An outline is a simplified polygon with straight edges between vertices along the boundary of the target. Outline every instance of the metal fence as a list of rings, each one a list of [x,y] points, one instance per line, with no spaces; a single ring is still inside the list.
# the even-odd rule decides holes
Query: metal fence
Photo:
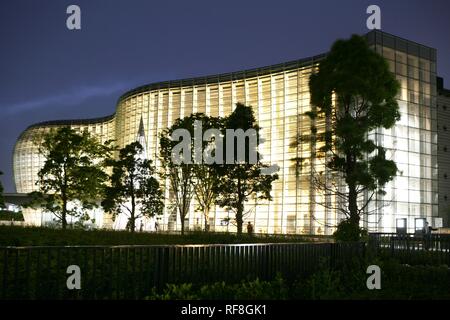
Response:
[[[168,283],[209,283],[219,281],[230,283],[256,277],[266,280],[273,279],[277,272],[281,272],[285,279],[293,279],[312,272],[322,263],[334,268],[355,258],[365,256],[365,243],[283,243],[276,244],[185,245],[151,246],[77,246],[55,247],[0,247],[0,273],[1,299],[138,299],[150,295],[153,288],[160,290]],[[68,277],[67,268],[71,265],[78,265],[81,271],[81,290],[68,290],[66,283]]]
[[[289,241],[295,241],[302,242],[300,241],[321,242],[334,242],[333,236],[329,235],[318,235],[306,234],[284,233],[275,233],[253,232],[250,236],[247,232],[243,232],[240,234],[236,232],[224,231],[214,231],[215,235],[228,235],[247,237],[249,236],[256,239],[262,239],[266,242],[269,242],[273,239],[277,240],[282,239]],[[181,230],[158,230],[157,232],[153,231],[142,231],[146,233],[178,235],[182,235]],[[183,235],[192,235],[205,234],[205,231],[191,230],[185,230]]]
[[[430,264],[434,265],[441,264],[445,264],[450,265],[450,234],[405,234],[383,233],[373,233],[369,235],[369,248],[378,255],[383,255],[398,259],[401,263],[418,264]]]

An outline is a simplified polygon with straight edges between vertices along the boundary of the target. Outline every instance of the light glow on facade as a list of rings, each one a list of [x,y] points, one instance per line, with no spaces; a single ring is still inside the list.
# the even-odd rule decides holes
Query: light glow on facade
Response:
[[[324,196],[312,190],[313,173],[324,171],[324,163],[319,161],[304,161],[301,172],[293,159],[298,158],[311,159],[311,146],[306,142],[296,147],[292,146],[297,136],[310,133],[310,119],[304,113],[310,110],[309,77],[324,55],[266,67],[221,75],[151,84],[137,88],[124,94],[118,101],[116,112],[113,116],[93,120],[53,121],[32,125],[19,137],[14,150],[14,174],[17,192],[26,193],[36,190],[37,173],[44,162],[33,142],[33,136],[59,126],[68,125],[77,130],[87,130],[103,141],[114,139],[120,148],[136,140],[142,119],[145,135],[147,157],[159,167],[159,134],[178,118],[198,112],[213,116],[228,116],[238,102],[252,106],[261,130],[260,135],[266,141],[259,147],[266,163],[279,166],[279,179],[273,183],[272,193],[273,201],[247,202],[245,210],[249,212],[244,219],[244,225],[250,220],[255,227],[255,232],[270,233],[296,233],[331,234],[336,224],[342,217],[334,210],[327,209],[316,202],[322,202]],[[401,88],[398,99],[402,119],[390,130],[378,129],[369,136],[387,149],[387,158],[395,160],[401,173],[385,187],[386,195],[375,199],[366,210],[372,213],[364,219],[364,225],[372,231],[394,232],[397,218],[407,218],[408,231],[413,231],[415,218],[423,217],[429,220],[438,214],[437,178],[436,87],[436,50],[377,30],[366,35],[371,47],[387,59],[390,69],[399,81]],[[234,217],[233,213],[217,206],[210,211],[210,230],[221,231],[235,231],[234,225],[222,223],[225,218]],[[167,206],[158,226],[163,230],[181,230],[178,214]],[[191,230],[203,228],[203,219],[194,202],[191,206],[187,224]],[[51,218],[35,210],[25,209],[24,214],[26,222],[38,225]],[[113,226],[109,215],[99,212],[98,225],[104,227]],[[317,129],[324,128],[325,123],[316,123]],[[170,196],[166,190],[166,200]]]

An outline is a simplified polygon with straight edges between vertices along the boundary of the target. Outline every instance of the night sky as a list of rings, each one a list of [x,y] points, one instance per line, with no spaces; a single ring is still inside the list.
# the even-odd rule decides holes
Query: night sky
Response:
[[[165,1],[61,0],[47,1],[1,0],[0,7],[0,168],[4,173],[1,179],[6,192],[15,192],[12,175],[12,154],[15,141],[25,128],[34,123],[48,120],[90,118],[113,114],[118,97],[130,89],[148,83],[234,71],[273,64],[306,57],[326,52],[337,38],[348,38],[352,33],[366,34],[367,5],[374,4],[381,6],[381,30],[436,48],[438,52],[438,74],[444,77],[446,87],[450,87],[450,0],[412,1],[323,1],[319,0],[309,1],[247,1],[241,0],[213,1]],[[66,28],[66,9],[71,3],[81,7],[81,31],[71,31]]]

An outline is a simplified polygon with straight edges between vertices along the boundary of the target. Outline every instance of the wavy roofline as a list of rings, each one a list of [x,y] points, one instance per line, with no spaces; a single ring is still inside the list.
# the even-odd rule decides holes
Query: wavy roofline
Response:
[[[134,95],[154,90],[188,86],[204,85],[228,81],[240,80],[251,77],[263,76],[269,74],[278,72],[291,70],[303,67],[310,66],[326,57],[327,53],[323,53],[314,56],[270,65],[262,67],[252,68],[239,71],[203,76],[187,78],[175,80],[161,81],[143,85],[130,90],[121,95],[117,100],[116,107],[124,100]],[[31,128],[46,126],[91,124],[110,121],[116,117],[114,113],[108,116],[88,119],[54,120],[41,122],[30,125],[24,132]],[[387,37],[392,38],[396,41],[402,42],[404,45],[417,46],[417,50],[423,48],[434,51],[434,60],[436,49],[392,34],[378,30],[373,30],[363,35],[367,38],[369,44],[378,42],[380,38]],[[418,55],[423,55],[419,50]]]
[[[326,55],[327,53],[316,55],[301,59],[255,68],[232,72],[196,77],[164,81],[143,85],[128,91],[121,95],[118,100],[118,104],[125,99],[137,94],[153,90],[164,89],[178,87],[212,84],[227,81],[241,80],[246,78],[265,75],[277,72],[290,70],[307,66],[309,66],[323,59]]]
[[[55,120],[45,121],[37,123],[35,123],[27,127],[24,131],[37,127],[50,126],[55,125],[53,126],[68,125],[72,125],[93,124],[100,123],[109,121],[114,119],[115,115],[115,113],[113,114],[108,116],[85,119],[79,119],[59,120]]]

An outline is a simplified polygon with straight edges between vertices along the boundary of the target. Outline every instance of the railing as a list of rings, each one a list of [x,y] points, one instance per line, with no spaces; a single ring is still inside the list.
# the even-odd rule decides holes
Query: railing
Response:
[[[209,283],[219,281],[230,283],[237,282],[248,278],[273,279],[277,272],[281,272],[286,279],[294,279],[299,275],[312,273],[320,263],[327,263],[331,267],[337,267],[353,258],[365,255],[365,243],[284,243],[278,244],[201,245],[165,246],[78,246],[56,247],[0,247],[0,299],[138,299],[150,295],[152,288],[159,290],[169,283]],[[67,269],[69,265],[78,265],[81,271],[81,290],[68,290],[66,283],[68,278]]]
[[[388,256],[399,259],[401,262],[415,264],[445,264],[450,265],[450,234],[405,234],[383,233],[373,233],[369,235],[369,247],[378,254],[388,255]]]
[[[296,240],[300,241],[304,240],[314,242],[334,242],[333,236],[329,235],[298,234],[292,233],[276,233],[254,232],[250,235],[244,230],[241,235],[244,237],[250,236],[259,239],[263,239],[267,241],[274,238],[279,239],[285,239],[289,241]],[[145,233],[150,233],[178,235],[182,234],[180,230],[159,230],[157,231],[142,231]],[[197,234],[207,235],[206,231],[198,230],[185,230],[183,235],[199,235]],[[236,232],[228,231],[216,231],[210,232],[215,235],[232,235],[236,236],[240,235]]]

